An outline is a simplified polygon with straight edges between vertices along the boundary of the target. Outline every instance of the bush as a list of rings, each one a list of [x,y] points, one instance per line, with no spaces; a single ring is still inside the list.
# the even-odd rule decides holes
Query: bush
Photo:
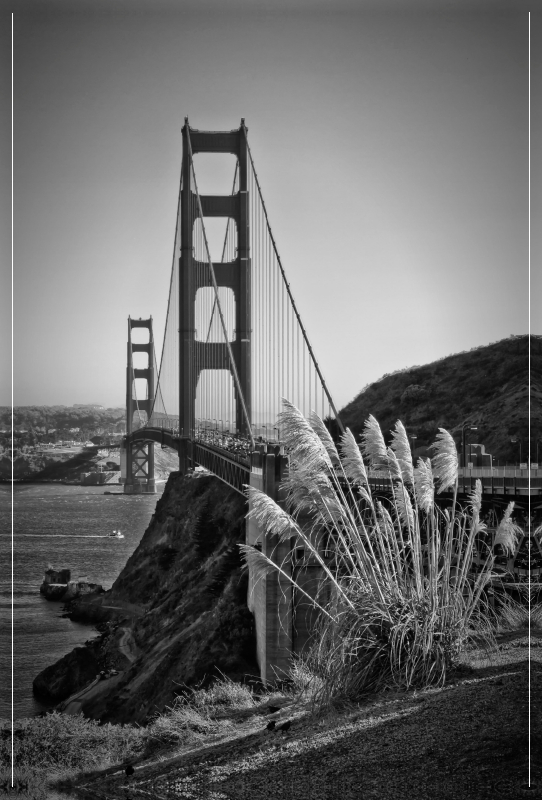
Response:
[[[394,498],[387,502],[372,497],[365,461],[352,434],[347,430],[336,447],[322,421],[314,414],[308,422],[294,406],[286,402],[280,421],[281,431],[290,460],[288,477],[283,486],[287,511],[259,490],[249,487],[250,512],[265,530],[280,541],[294,543],[285,562],[278,564],[251,545],[239,545],[255,580],[272,571],[279,571],[320,611],[321,629],[307,660],[307,668],[322,680],[321,701],[342,697],[355,700],[363,694],[391,686],[406,688],[442,684],[474,630],[488,630],[483,591],[492,571],[494,555],[487,547],[485,564],[477,574],[472,570],[474,549],[486,527],[480,519],[481,489],[480,481],[465,510],[457,504],[457,450],[450,433],[440,428],[433,459],[420,459],[414,468],[407,434],[399,421],[392,435],[391,447],[387,447],[376,419],[369,417],[363,437],[363,452],[368,468],[391,479]],[[321,594],[311,598],[292,578],[289,563],[300,546],[321,566]],[[443,512],[435,503],[435,492],[454,487],[452,508]],[[506,522],[500,533],[504,540],[514,532],[508,507]],[[324,557],[323,540],[332,559]]]
[[[16,720],[13,736],[14,744],[14,766],[22,769],[31,765],[37,769],[45,771],[82,770],[117,763],[133,757],[143,751],[145,744],[145,733],[142,729],[127,725],[100,724],[94,720],[85,719],[82,715],[73,716],[52,712],[43,717],[28,718]],[[11,736],[2,736],[0,763],[9,764],[11,760]],[[8,731],[6,726],[2,732]]]
[[[231,723],[217,718],[225,711],[239,710],[253,707],[256,703],[250,688],[224,676],[207,688],[188,688],[175,701],[172,707],[168,707],[166,713],[158,714],[149,727],[150,736],[169,742],[184,743],[198,740],[212,733],[216,733],[231,726]]]
[[[417,402],[425,401],[428,395],[427,390],[423,386],[416,384],[411,384],[404,390],[401,396],[401,402],[404,403]]]

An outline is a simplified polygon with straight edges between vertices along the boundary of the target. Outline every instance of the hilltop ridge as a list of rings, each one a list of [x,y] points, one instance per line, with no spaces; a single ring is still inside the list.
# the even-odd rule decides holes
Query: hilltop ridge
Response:
[[[536,459],[536,441],[542,437],[542,336],[516,336],[449,356],[422,366],[415,366],[386,375],[366,387],[340,411],[341,420],[356,436],[363,431],[364,423],[370,414],[376,417],[386,436],[398,419],[402,421],[409,435],[416,435],[416,455],[423,455],[423,450],[434,441],[439,427],[445,427],[459,442],[461,435],[461,426],[465,421],[478,428],[470,441],[484,444],[487,451],[502,462],[519,462],[519,442],[522,441],[522,458],[526,461],[529,432],[529,337],[531,346],[531,436],[532,460]]]

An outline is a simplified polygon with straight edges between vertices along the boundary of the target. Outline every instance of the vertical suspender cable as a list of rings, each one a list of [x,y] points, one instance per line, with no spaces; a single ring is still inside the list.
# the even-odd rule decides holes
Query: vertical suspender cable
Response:
[[[318,374],[323,389],[342,433],[344,433],[344,426],[338,414],[324,378],[316,359],[311,345],[303,325],[288,282],[287,282],[285,274],[272,232],[269,222],[264,200],[253,159],[245,129],[243,129],[245,134],[245,140],[254,175],[268,230],[281,274],[299,326],[304,339]]]
[[[166,346],[166,339],[168,328],[168,322],[170,317],[172,290],[174,290],[174,280],[176,265],[176,258],[179,230],[179,221],[182,187],[182,169],[179,189],[177,210],[175,231],[173,251],[173,260],[170,281],[170,285],[166,317],[166,322],[164,330],[164,338],[157,381],[157,386],[160,386],[160,381],[162,374],[162,368],[164,361],[164,354]],[[154,410],[154,402],[150,413]]]

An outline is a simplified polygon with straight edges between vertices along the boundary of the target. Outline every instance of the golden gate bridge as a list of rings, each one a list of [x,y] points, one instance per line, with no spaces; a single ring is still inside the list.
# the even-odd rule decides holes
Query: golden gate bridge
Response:
[[[128,319],[126,402],[127,429],[121,452],[122,481],[126,495],[155,491],[154,444],[177,451],[182,475],[201,466],[243,495],[247,485],[254,486],[280,502],[280,485],[288,465],[277,420],[285,397],[307,417],[314,411],[342,432],[343,426],[309,340],[278,253],[243,119],[238,130],[223,132],[200,131],[190,127],[186,117],[182,131],[183,143],[182,165],[166,322],[160,359],[155,352],[152,319]],[[310,616],[301,610],[290,584],[273,574],[257,582],[249,572],[248,604],[255,617],[258,661],[263,682],[288,666],[292,652],[300,652],[311,628]],[[481,479],[484,496],[542,494],[542,471],[482,471],[462,469],[458,488],[464,495],[473,490],[476,479]],[[199,153],[233,154],[235,161],[231,192],[226,195],[200,195],[193,158]],[[278,564],[285,564],[290,545],[267,533],[250,514],[246,526],[246,543],[258,547]],[[220,261],[212,260],[205,220],[222,217],[226,221]],[[318,583],[318,566],[291,564],[310,594]],[[391,480],[377,474],[371,478],[372,488],[385,493],[391,489]],[[137,327],[148,330],[148,341],[134,341],[132,334]]]
[[[277,249],[243,120],[238,130],[223,132],[198,131],[190,127],[187,118],[183,130],[183,158],[168,305],[163,345],[159,364],[154,347],[152,320],[128,319],[127,424],[123,469],[125,493],[154,491],[154,442],[177,450],[182,474],[199,464],[240,492],[250,482],[251,460],[259,463],[264,454],[280,455],[280,430],[276,420],[285,396],[307,416],[313,410],[321,416],[336,419],[339,429],[343,428],[300,316]],[[193,157],[199,153],[234,154],[236,163],[230,195],[200,195]],[[216,216],[227,219],[220,262],[212,260],[205,220]],[[150,336],[145,344],[132,341],[133,328],[147,328]],[[146,355],[147,362],[142,366],[137,362]]]

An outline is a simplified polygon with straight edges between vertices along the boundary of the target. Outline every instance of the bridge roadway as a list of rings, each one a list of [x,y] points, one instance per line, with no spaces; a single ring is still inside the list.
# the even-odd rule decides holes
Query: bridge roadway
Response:
[[[247,439],[218,431],[205,429],[199,431],[195,440],[180,436],[178,429],[150,426],[139,428],[131,433],[131,442],[151,441],[179,452],[183,441],[187,441],[192,449],[192,462],[206,469],[240,493],[244,495],[244,486],[250,483],[251,463],[250,441]],[[458,491],[460,495],[470,494],[474,489],[477,478],[482,481],[483,494],[486,498],[495,497],[514,499],[539,497],[542,504],[542,469],[519,469],[511,467],[501,468],[484,468],[460,469]],[[369,472],[369,481],[373,491],[388,493],[391,489],[391,482],[389,478]],[[260,452],[270,451],[275,452],[280,448],[277,442],[258,441],[255,449]]]
[[[132,442],[140,442],[151,441],[174,450],[179,453],[183,442],[188,442],[192,451],[191,455],[194,463],[208,470],[235,490],[244,495],[244,486],[250,483],[251,463],[249,441],[231,436],[221,436],[220,445],[218,438],[209,435],[193,440],[181,437],[177,431],[161,427],[149,427],[136,429],[130,436]]]

